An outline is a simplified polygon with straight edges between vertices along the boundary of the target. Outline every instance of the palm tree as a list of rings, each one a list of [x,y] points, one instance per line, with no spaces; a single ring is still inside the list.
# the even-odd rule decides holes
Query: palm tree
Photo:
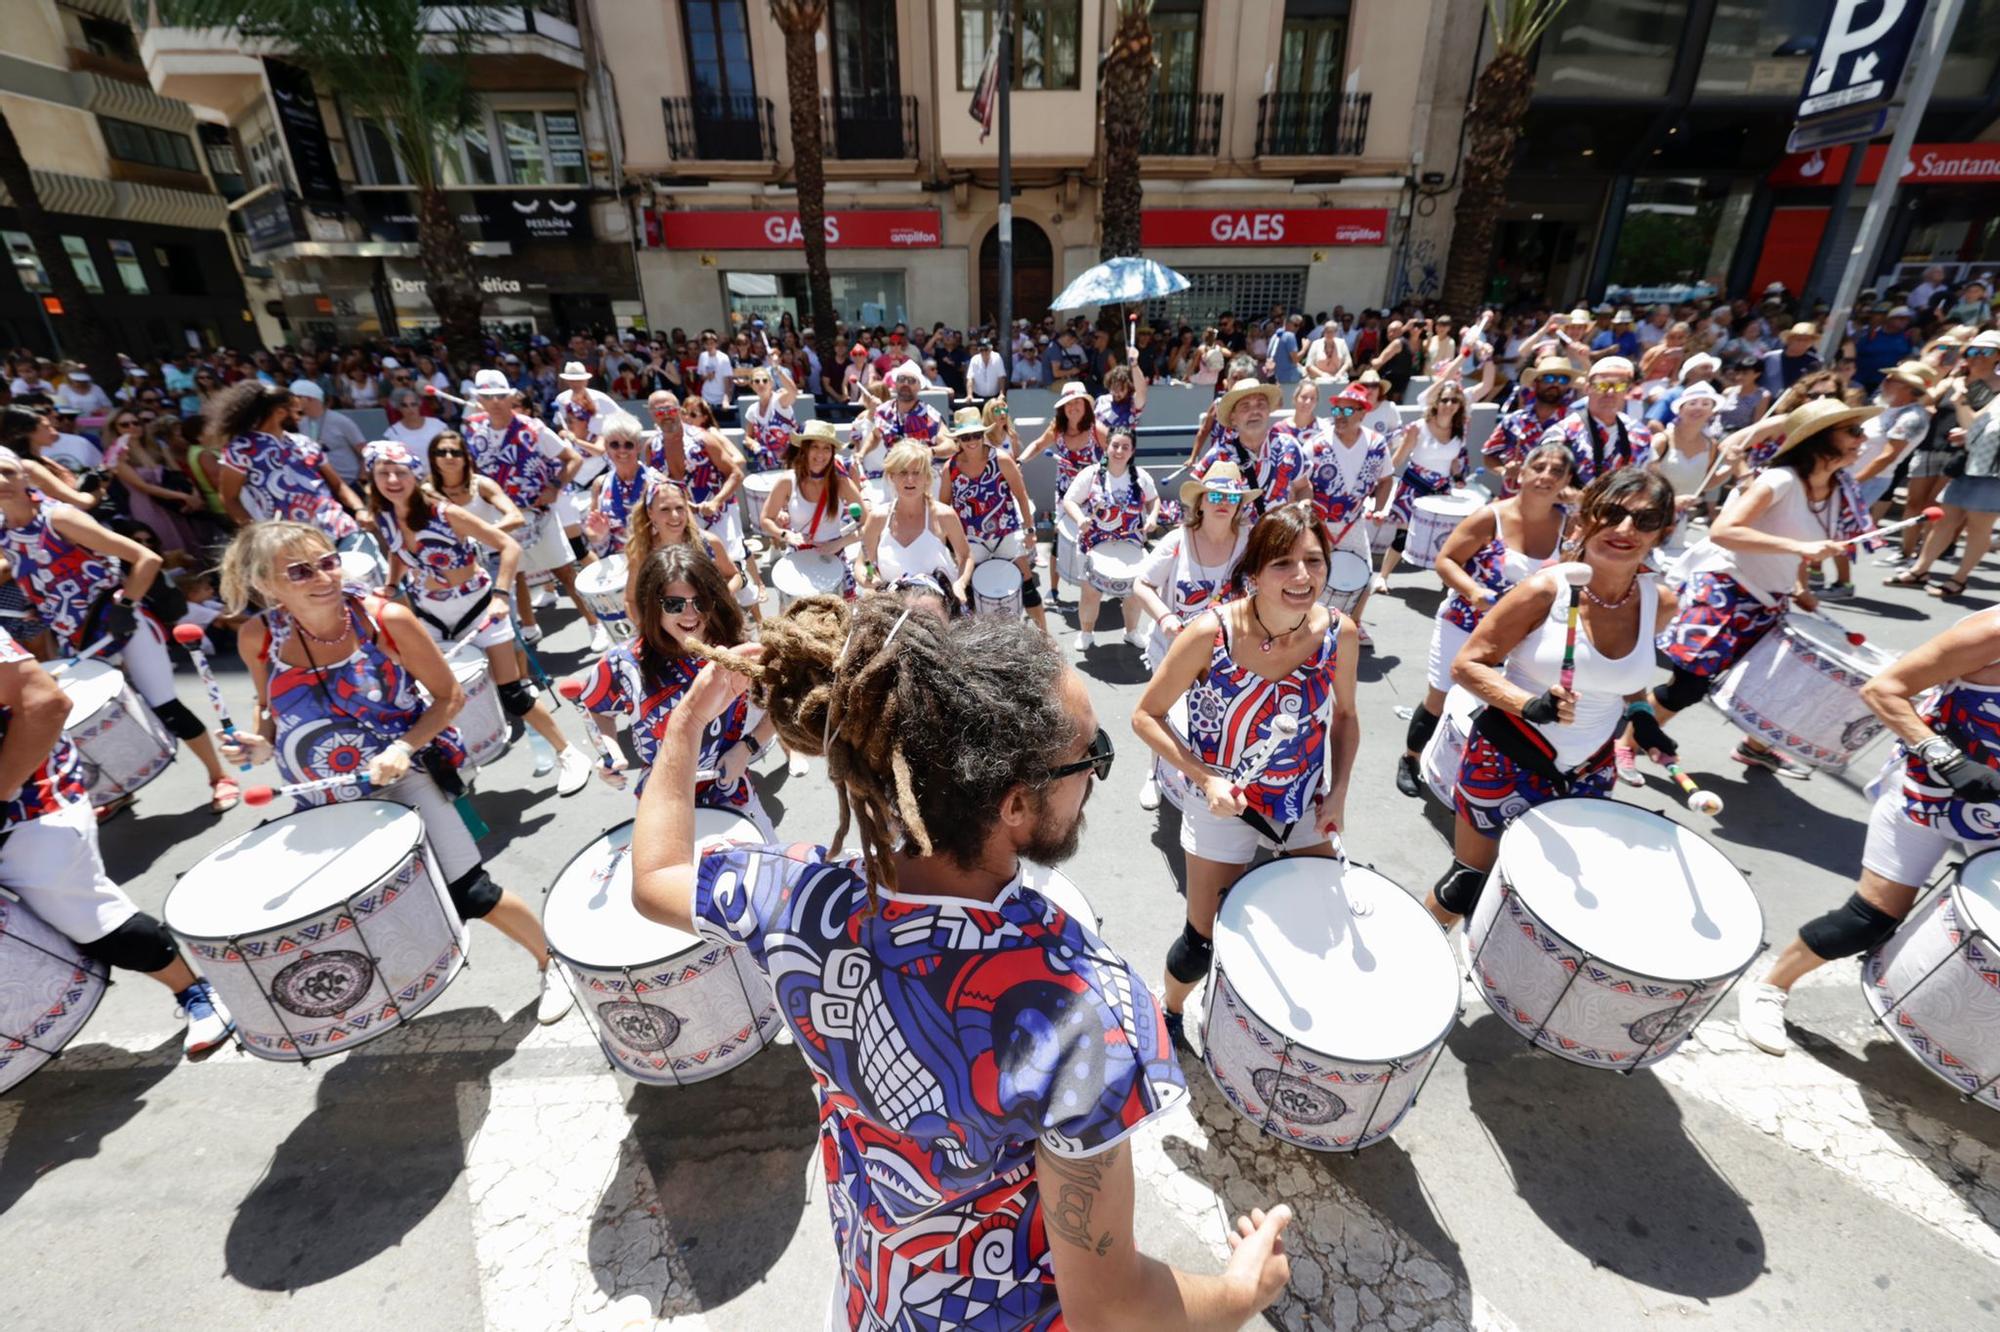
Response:
[[[63,352],[87,365],[99,382],[115,385],[118,381],[116,356],[93,309],[91,299],[64,250],[57,227],[43,208],[29,166],[4,110],[0,108],[0,188],[6,192],[23,232],[29,237],[54,295],[63,308],[68,341]]]
[[[1499,213],[1504,204],[1520,133],[1535,84],[1529,56],[1543,32],[1564,8],[1567,0],[1486,0],[1494,52],[1477,79],[1472,104],[1466,109],[1467,143],[1442,294],[1443,305],[1467,318],[1474,317],[1484,302]]]
[[[1116,29],[1100,63],[1104,144],[1104,171],[1101,195],[1101,260],[1140,255],[1143,191],[1140,170],[1141,146],[1150,111],[1151,92],[1157,66],[1150,23],[1154,0],[1116,0]],[[1111,333],[1114,350],[1122,357],[1125,331],[1124,322],[1110,306],[1100,311],[1099,326]]]
[[[825,183],[816,38],[825,22],[827,0],[769,0],[771,13],[785,35],[785,61],[799,219],[807,267],[811,328],[823,371],[835,369],[841,362],[836,353],[835,319],[824,227]]]
[[[466,238],[444,193],[446,153],[481,116],[482,101],[471,85],[472,60],[487,44],[497,17],[481,5],[440,6],[416,0],[159,0],[161,23],[200,28],[233,28],[242,33],[276,38],[286,49],[286,58],[309,72],[321,86],[336,90],[348,108],[383,125],[417,201],[417,247],[430,298],[451,356],[462,364],[477,364],[483,354],[480,323],[484,300]]]

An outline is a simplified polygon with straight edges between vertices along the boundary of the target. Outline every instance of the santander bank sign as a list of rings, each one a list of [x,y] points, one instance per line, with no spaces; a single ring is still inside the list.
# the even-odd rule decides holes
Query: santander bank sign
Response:
[[[1148,246],[1377,246],[1387,244],[1388,209],[1318,209],[1254,208],[1250,209],[1147,209],[1142,214],[1142,242]]]

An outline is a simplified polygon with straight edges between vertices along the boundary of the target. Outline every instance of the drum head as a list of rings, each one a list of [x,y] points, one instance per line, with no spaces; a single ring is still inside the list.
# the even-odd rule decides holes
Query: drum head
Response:
[[[615,827],[581,851],[562,869],[550,890],[543,912],[543,927],[551,950],[573,963],[590,968],[642,967],[700,946],[698,937],[646,919],[634,907],[631,894],[632,873],[629,852],[632,822]],[[764,841],[753,822],[726,811],[696,807],[697,848],[726,843],[758,844]]]
[[[627,562],[624,554],[616,554],[580,569],[575,577],[580,593],[607,592],[624,587],[627,581]]]
[[[217,939],[262,933],[315,915],[373,886],[397,868],[423,838],[423,821],[416,812],[390,800],[368,799],[302,810],[271,821],[226,843],[187,871],[172,890],[164,908],[165,921],[175,933],[194,938]]]
[[[1960,869],[1957,881],[1955,898],[1962,914],[1970,924],[1992,939],[2000,940],[2000,852],[1986,851],[1969,858]]]
[[[1414,501],[1414,508],[1447,516],[1450,520],[1450,526],[1455,527],[1457,522],[1478,509],[1483,501],[1479,495],[1471,491],[1461,490],[1447,494],[1423,497]]]
[[[127,683],[122,673],[104,661],[92,659],[77,662],[65,670],[58,678],[63,692],[71,699],[72,707],[66,725],[78,723],[94,714],[124,691]]]
[[[1589,955],[1642,976],[1688,982],[1734,975],[1754,956],[1762,941],[1764,924],[1760,906],[1745,879],[1716,847],[1701,837],[1659,815],[1607,799],[1569,798],[1549,802],[1518,817],[1502,836],[1497,866],[1526,904],[1552,932]]]
[[[838,591],[842,583],[841,562],[837,558],[815,553],[794,551],[784,556],[773,566],[771,579],[774,586],[788,597],[799,598]]]
[[[1853,674],[1865,678],[1874,676],[1894,662],[1892,655],[1870,644],[1855,645],[1848,642],[1845,632],[1830,622],[1811,615],[1792,614],[1785,617],[1784,624],[1786,633],[1801,640],[1815,652],[1847,667]]]
[[[1353,551],[1344,549],[1334,551],[1329,559],[1326,585],[1340,592],[1354,592],[1367,585],[1373,572],[1371,562]]]
[[[476,656],[448,658],[448,663],[451,667],[454,675],[464,691],[469,696],[479,688],[483,678],[488,674],[488,664],[483,654]]]
[[[1090,559],[1121,577],[1135,577],[1146,556],[1146,549],[1136,541],[1124,539],[1100,543],[1091,550]]]
[[[1215,923],[1214,953],[1238,997],[1266,1024],[1316,1053],[1359,1062],[1378,1062],[1415,1055],[1435,1044],[1456,1019],[1459,1002],[1458,969],[1446,937],[1420,903],[1387,878],[1362,867],[1327,858],[1299,857],[1271,861],[1247,872],[1227,891]],[[1350,914],[1350,899],[1368,913]]]
[[[779,479],[790,474],[788,469],[776,469],[769,471],[755,473],[745,478],[742,484],[743,490],[762,499],[767,498],[774,490]]]
[[[1010,561],[994,559],[975,566],[971,580],[972,589],[976,594],[991,597],[1006,597],[1020,591],[1024,585],[1020,570]]]

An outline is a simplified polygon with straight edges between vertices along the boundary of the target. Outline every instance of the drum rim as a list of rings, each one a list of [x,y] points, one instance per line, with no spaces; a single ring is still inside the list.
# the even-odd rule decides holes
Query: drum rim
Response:
[[[1808,615],[1796,619],[1789,612],[1780,621],[1779,628],[1782,636],[1803,640],[1815,653],[1832,658],[1851,673],[1868,678],[1894,662],[1895,657],[1870,643],[1852,644],[1845,641],[1824,641],[1811,637],[1805,626],[1817,623],[1829,634],[1833,632],[1832,625],[1838,623],[1829,619],[1820,622],[1816,616]],[[1852,654],[1861,649],[1871,650],[1882,658],[1878,665],[1855,660]]]
[[[172,916],[173,904],[193,870],[254,835],[285,820],[327,809],[347,809],[365,804],[386,806],[413,817],[416,835],[410,842],[411,851],[423,847],[427,841],[421,814],[408,806],[376,796],[365,796],[360,799],[296,810],[262,822],[213,850],[177,878],[161,908],[161,919],[171,932],[182,938],[204,942],[224,942],[252,937],[287,928],[340,904],[351,903],[354,898],[377,887],[387,875],[379,876],[364,886],[316,908],[254,930],[220,934],[199,933],[176,926]],[[390,869],[403,865],[408,855],[407,850]],[[435,885],[441,896],[444,892],[445,884]]]
[[[1953,897],[1956,901],[1962,892],[1966,892],[1965,885],[1966,870],[1977,860],[2000,853],[2000,845],[1969,855],[1962,861],[1953,875],[1949,888]],[[1994,943],[2000,943],[2000,933],[1987,929],[1984,924],[1974,923],[1973,933]],[[1910,915],[1914,915],[1917,909],[1931,894],[1925,894],[1912,903]],[[1985,907],[1982,903],[1982,912],[1996,910],[2000,907]],[[2000,886],[2000,874],[1995,874],[1994,879],[1996,886]],[[1971,920],[1971,913],[1963,912],[1967,917]]]
[[[544,894],[543,909],[538,919],[543,928],[545,943],[552,957],[574,968],[591,972],[626,971],[657,966],[716,943],[697,931],[685,932],[694,942],[688,947],[649,959],[624,963],[608,964],[585,961],[559,949],[547,931],[547,914],[556,887],[583,855],[620,830],[632,828],[636,822],[636,816],[607,827],[570,857],[553,876]],[[713,806],[696,807],[730,815],[734,811],[720,810]],[[740,815],[734,815],[747,823],[752,822]]]
[[[126,674],[108,662],[93,658],[74,662],[57,677],[57,683],[68,698],[67,681],[83,673],[81,678],[96,682],[116,678],[120,685],[89,711],[78,716],[76,700],[71,699],[71,709],[65,720],[64,729],[66,734],[71,724],[82,725],[97,715],[107,706],[119,700],[122,693],[129,691],[143,703],[143,699]]]
[[[1505,875],[1504,863],[1496,856],[1493,873],[1502,875],[1505,883],[1540,927],[1581,955],[1639,979],[1674,985],[1710,984],[1742,975],[1766,948],[1765,933],[1768,923],[1754,888],[1747,895],[1757,915],[1756,945],[1742,965],[1733,970],[1708,976],[1688,977],[1664,976],[1644,971],[1582,947],[1544,919]],[[1734,863],[1704,836],[1662,813],[1606,798],[1581,796],[1567,796],[1554,799],[1532,807],[1527,814],[1559,804],[1576,801],[1613,804],[1625,809],[1662,818],[1684,833],[1709,846],[1734,870]],[[1749,888],[1747,879],[1738,868],[1738,875]]]
[[[1438,1049],[1464,1015],[1465,979],[1447,936],[1440,929],[1439,934],[1449,960],[1454,992],[1448,1019],[1435,1037],[1410,1052],[1377,1060],[1359,1059],[1321,1049],[1302,1040],[1288,1038],[1290,1045],[1327,1059],[1355,1065],[1370,1065],[1408,1062],[1427,1052]],[[1220,944],[1222,902],[1252,873],[1302,857],[1280,856],[1248,868],[1225,889],[1218,907],[1215,924],[1215,944]],[[1421,911],[1423,907],[1407,894],[1399,884],[1371,866],[1357,862],[1346,862],[1352,868],[1366,870],[1408,900]],[[1225,969],[1218,945],[1213,961],[1213,974],[1226,980]],[[1212,1060],[1205,1040],[1202,1063],[1209,1066]],[[1257,1018],[1275,1030],[1275,1025],[1250,1008]],[[1204,1030],[1209,1019],[1206,1011],[1203,1016]],[[1249,1007],[1239,994],[1238,1001]]]

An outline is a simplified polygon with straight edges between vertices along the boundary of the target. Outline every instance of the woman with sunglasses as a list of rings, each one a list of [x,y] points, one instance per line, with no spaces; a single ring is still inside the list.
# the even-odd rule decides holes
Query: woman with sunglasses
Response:
[[[1102,460],[1105,430],[1096,420],[1094,401],[1079,381],[1073,381],[1057,396],[1049,421],[1042,433],[1017,454],[1017,460],[1024,468],[1039,452],[1052,451],[1056,467],[1055,495],[1058,502],[1068,493],[1079,473]],[[1053,561],[1051,567],[1052,599],[1060,587]]]
[[[1406,735],[1406,747],[1396,766],[1397,790],[1406,797],[1419,798],[1425,789],[1418,761],[1439,723],[1453,679],[1453,664],[1484,618],[1510,589],[1559,560],[1569,510],[1557,501],[1573,482],[1575,460],[1566,446],[1553,441],[1536,445],[1519,468],[1520,486],[1516,495],[1488,504],[1462,520],[1448,537],[1437,558],[1436,571],[1448,594],[1435,615],[1428,657],[1427,694],[1413,712]]]
[[[452,656],[465,649],[485,654],[489,673],[504,712],[542,735],[557,752],[556,780],[559,795],[572,795],[587,783],[590,758],[566,740],[547,707],[523,679],[508,601],[521,552],[517,542],[491,523],[422,485],[413,457],[399,441],[376,441],[364,447],[363,462],[369,489],[368,506],[389,561],[388,587],[408,586],[411,608],[438,645],[451,645]],[[497,573],[490,574],[480,559],[482,546],[497,555]]]
[[[1060,499],[1063,508],[1077,528],[1079,551],[1087,567],[1092,551],[1115,540],[1143,544],[1155,528],[1159,500],[1156,486],[1149,474],[1134,464],[1135,439],[1129,430],[1118,429],[1108,433],[1103,460],[1083,468]],[[1083,653],[1093,646],[1094,630],[1103,594],[1087,578],[1080,588],[1076,650]],[[1138,631],[1141,604],[1129,594],[1121,598],[1126,641],[1143,650],[1145,643]]]
[[[703,552],[715,563],[737,605],[747,610],[759,610],[745,577],[715,534],[702,530],[693,517],[693,508],[684,483],[657,473],[650,473],[642,502],[630,511],[628,533],[622,547],[629,570],[640,570],[655,551],[669,545],[684,545]],[[626,591],[627,612],[637,624],[636,577],[628,576]]]
[[[1580,527],[1564,552],[1590,569],[1588,583],[1574,587],[1554,568],[1529,575],[1487,611],[1453,662],[1452,678],[1483,703],[1468,737],[1456,780],[1452,865],[1431,891],[1425,904],[1446,930],[1476,907],[1508,823],[1534,806],[1562,797],[1607,797],[1613,785],[1612,744],[1653,673],[1654,630],[1674,614],[1675,596],[1657,576],[1644,572],[1648,556],[1674,521],[1673,490],[1657,472],[1646,468],[1619,468],[1602,474],[1580,497]],[[1571,685],[1561,683],[1567,651],[1567,614],[1573,598],[1580,609]]]
[[[742,436],[751,471],[773,470],[781,467],[786,446],[799,427],[794,407],[799,392],[793,376],[775,361],[770,368],[758,368],[751,373],[750,384],[756,400],[744,409]]]
[[[161,556],[129,538],[114,533],[73,506],[41,495],[19,457],[0,449],[0,572],[23,593],[33,614],[52,634],[58,650],[67,656],[107,639],[99,658],[117,661],[132,685],[171,734],[185,742],[207,771],[213,812],[223,812],[238,803],[239,787],[223,768],[200,720],[178,700],[164,627],[141,604],[160,572]],[[131,802],[129,795],[103,807],[100,818],[107,818]]]
[[[466,510],[503,533],[514,534],[525,525],[525,517],[497,481],[479,473],[463,437],[455,432],[446,432],[434,437],[428,449],[430,484],[445,500]]]
[[[1221,894],[1261,851],[1330,857],[1330,835],[1339,831],[1360,731],[1355,699],[1358,640],[1350,620],[1319,603],[1332,542],[1309,503],[1277,506],[1259,520],[1230,576],[1231,599],[1198,616],[1175,638],[1132,714],[1133,733],[1192,784],[1182,811],[1180,842],[1187,861],[1184,931],[1168,951],[1163,999],[1169,1030],[1180,1039],[1183,1002],[1211,967],[1213,922]],[[1185,697],[1189,734],[1182,737],[1168,723],[1169,710]],[[1281,740],[1271,732],[1271,720],[1282,712],[1297,721],[1296,734]]]
[[[1008,446],[1019,443],[1004,399],[995,398],[982,409],[960,409],[948,431],[951,454],[939,482],[937,498],[951,506],[964,531],[976,565],[990,559],[1012,560],[1022,575],[1023,606],[1036,624],[1047,633],[1047,617],[1035,563],[1035,547],[1032,539],[1034,511],[1023,476]]]
[[[408,607],[343,585],[340,554],[318,527],[282,520],[252,524],[237,535],[222,558],[222,594],[231,614],[265,606],[243,622],[237,648],[254,687],[256,702],[250,726],[221,742],[231,761],[261,763],[274,757],[286,783],[363,775],[367,783],[296,796],[301,808],[363,798],[391,800],[418,813],[450,899],[463,920],[486,919],[527,951],[541,971],[537,1021],[557,1022],[572,1006],[568,986],[551,980],[548,950],[536,914],[521,898],[493,883],[483,869],[479,850],[453,800],[464,788],[457,771],[466,753],[452,722],[465,697],[445,657]]]
[[[1371,502],[1378,511],[1387,500],[1391,482],[1389,445],[1385,437],[1361,424],[1371,398],[1367,390],[1352,384],[1329,405],[1329,418],[1305,440],[1307,474],[1317,515],[1332,534],[1332,560],[1360,570],[1372,570],[1374,561],[1367,518]],[[1366,581],[1350,615],[1356,626],[1358,644],[1365,650],[1373,646],[1361,619],[1373,587]]]
[[[695,396],[681,400],[681,428],[678,434],[679,459],[673,458],[667,430],[663,429],[655,468],[673,476],[678,462],[698,524],[721,540],[731,559],[742,569],[756,597],[751,614],[760,621],[764,588],[757,562],[750,557],[738,495],[748,470],[743,454],[721,433],[715,409],[705,399]]]
[[[1390,476],[1397,478],[1391,507],[1377,516],[1398,526],[1389,550],[1384,553],[1380,570],[1372,582],[1372,590],[1383,593],[1407,543],[1408,527],[1416,499],[1448,494],[1464,475],[1467,467],[1467,397],[1460,379],[1460,363],[1456,361],[1421,394],[1424,416],[1403,428],[1390,464]]]
[[[1493,431],[1481,448],[1486,467],[1500,478],[1503,495],[1513,495],[1519,486],[1519,469],[1526,456],[1568,412],[1574,399],[1575,369],[1566,357],[1548,356],[1538,361],[1522,382],[1515,398],[1522,404],[1498,417]]]
[[[864,566],[873,587],[891,587],[907,577],[930,577],[949,587],[960,604],[968,602],[973,559],[963,524],[952,507],[931,494],[932,462],[930,447],[915,440],[904,440],[890,449],[884,467],[892,504],[870,510],[862,525],[861,542]]]
[[[643,431],[638,419],[621,411],[613,415],[604,426],[599,440],[610,466],[593,484],[583,518],[583,533],[593,555],[600,559],[625,548],[632,514],[642,507],[649,486],[662,475],[642,463]]]
[[[205,507],[198,496],[162,484],[170,470],[166,459],[156,452],[140,427],[136,413],[121,410],[108,424],[109,443],[104,452],[103,467],[125,487],[128,516],[152,529],[165,548],[186,551],[198,550],[200,540],[183,515],[201,513]]]
[[[639,778],[636,793],[643,793],[669,720],[703,666],[687,645],[692,641],[729,649],[746,642],[744,618],[717,565],[693,545],[669,544],[656,547],[639,566],[631,584],[637,639],[615,648],[580,678],[585,688],[580,700],[607,738],[612,763],[597,765],[598,776],[614,787],[624,788],[626,767],[616,742],[616,717],[625,716]],[[746,770],[776,733],[769,719],[739,698],[736,706],[704,728],[700,768],[705,775],[696,787],[697,804],[738,813],[753,821],[765,837],[773,836],[773,826]]]
[[[1703,700],[1721,676],[1770,632],[1790,605],[1815,610],[1819,599],[1804,586],[1804,567],[1846,552],[1841,539],[1867,528],[1866,510],[1840,474],[1855,461],[1866,439],[1861,423],[1880,413],[1877,407],[1849,408],[1832,399],[1807,403],[1788,415],[1788,427],[1767,466],[1725,504],[1704,541],[1691,548],[1679,566],[1684,581],[1679,611],[1659,634],[1658,649],[1670,662],[1671,678],[1634,709],[1633,737],[1642,749],[1673,752],[1660,729],[1671,717]],[[1734,761],[1798,780],[1808,778],[1812,771],[1747,735],[1731,754]],[[1620,779],[1639,784],[1635,770]]]
[[[1903,516],[1912,518],[1934,503],[1949,479],[1944,470],[1953,453],[1950,435],[1958,426],[1953,405],[1961,390],[1955,374],[1964,349],[1977,333],[1970,327],[1955,327],[1946,331],[1926,347],[1918,359],[1935,373],[1936,382],[1922,400],[1932,413],[1928,429],[1907,460]],[[1930,525],[1919,524],[1901,531],[1898,548],[1877,563],[1907,564],[1916,557]]]

